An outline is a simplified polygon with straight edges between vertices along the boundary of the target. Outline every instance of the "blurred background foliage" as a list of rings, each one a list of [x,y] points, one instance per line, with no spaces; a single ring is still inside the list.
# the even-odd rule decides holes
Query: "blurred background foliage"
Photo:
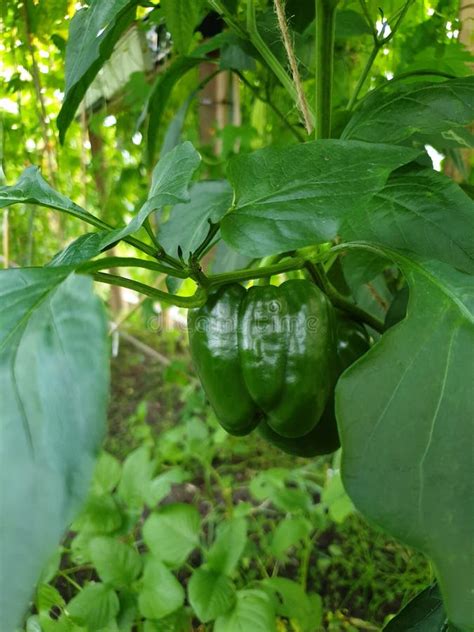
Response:
[[[199,508],[207,541],[222,521],[236,515],[248,519],[248,535],[239,568],[239,586],[277,576],[292,579],[320,598],[320,628],[332,631],[375,630],[433,578],[426,559],[388,539],[358,519],[339,481],[338,455],[309,462],[284,456],[255,437],[231,438],[219,429],[194,378],[187,351],[184,311],[140,299],[132,292],[100,289],[110,304],[114,361],[107,454],[123,464],[135,450],[146,449],[155,477],[172,472],[158,503],[187,502]],[[222,27],[201,2],[188,41],[174,38],[165,23],[166,3],[138,2],[135,20],[86,95],[63,144],[59,143],[56,121],[65,89],[65,50],[69,22],[82,3],[65,0],[3,0],[1,7],[0,73],[0,180],[12,185],[27,165],[39,165],[47,182],[80,205],[114,225],[122,225],[145,200],[155,159],[180,138],[192,141],[204,157],[200,177],[224,178],[226,162],[234,153],[251,151],[270,144],[287,145],[297,141],[286,121],[290,121],[304,141],[306,135],[293,102],[277,81],[238,41],[227,45],[220,58],[194,65],[189,71],[171,77],[169,97],[156,130],[147,104],[155,86],[166,92],[160,81],[184,46],[188,54]],[[395,37],[380,51],[359,96],[401,75],[435,67],[438,72],[460,76],[470,74],[469,36],[472,31],[472,3],[456,0],[416,0]],[[374,44],[366,17],[380,30],[386,17],[396,16],[403,4],[400,0],[368,0],[366,16],[357,0],[341,0],[336,32],[333,136],[337,136],[347,120],[347,107]],[[43,265],[84,230],[72,218],[26,204],[2,211],[0,266]],[[78,586],[96,577],[95,569],[78,554],[88,516],[69,535],[45,581],[66,602],[74,597]],[[314,1],[287,0],[286,7],[308,99],[314,93]],[[444,156],[433,151],[434,166],[469,184],[472,157],[447,148]],[[286,61],[270,1],[259,0],[259,29],[264,39],[284,65]],[[215,272],[245,263],[225,246],[224,256],[216,254]],[[367,284],[366,302],[386,311],[382,288]],[[123,515],[137,523],[133,534],[140,546],[142,515],[126,508]],[[160,287],[166,280],[145,270],[134,273],[138,279]],[[32,612],[40,612],[45,589],[40,589]],[[295,623],[282,622],[278,630],[304,630]],[[116,254],[132,254],[132,248],[121,242]],[[245,13],[245,1],[225,3]],[[185,567],[178,578],[185,584],[190,576]]]

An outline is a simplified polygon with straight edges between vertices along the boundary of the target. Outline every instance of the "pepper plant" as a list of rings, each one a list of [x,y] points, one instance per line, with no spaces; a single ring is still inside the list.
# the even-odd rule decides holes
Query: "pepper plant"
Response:
[[[423,551],[432,561],[440,588],[430,588],[386,629],[405,630],[408,622],[427,616],[434,630],[474,629],[472,440],[474,356],[474,210],[469,185],[461,186],[432,168],[426,146],[456,157],[458,149],[472,146],[471,124],[474,82],[459,62],[454,69],[440,43],[436,65],[425,55],[388,80],[369,86],[369,77],[379,54],[392,45],[404,23],[420,9],[413,0],[387,1],[381,12],[372,0],[320,0],[290,3],[222,0],[175,0],[150,9],[164,12],[177,52],[151,88],[142,118],[146,126],[146,161],[153,170],[148,198],[125,226],[112,226],[51,187],[33,165],[25,170],[16,184],[0,188],[0,207],[30,203],[64,212],[93,227],[41,267],[3,270],[0,274],[0,378],[2,402],[2,512],[0,590],[2,629],[13,630],[20,622],[47,559],[83,503],[104,432],[108,386],[108,343],[104,309],[93,289],[93,282],[130,288],[159,301],[189,309],[203,307],[218,288],[286,275],[305,274],[333,306],[365,328],[375,344],[339,377],[335,390],[335,408],[342,451],[342,481],[355,506],[367,519],[405,543]],[[288,115],[272,102],[275,115],[284,122],[290,141],[232,157],[226,166],[226,179],[208,181],[197,176],[203,158],[188,140],[181,143],[183,110],[174,122],[157,162],[157,142],[169,95],[178,80],[204,61],[237,74],[256,99],[269,100],[259,81],[254,82],[248,70],[256,65],[269,81],[265,83],[292,108]],[[91,0],[71,21],[65,59],[66,87],[57,125],[62,143],[90,84],[112,52],[116,42],[133,21],[138,1]],[[364,70],[344,94],[336,83],[335,35],[371,37],[372,45]],[[226,28],[213,38],[195,46],[194,29],[210,9],[219,14]],[[168,276],[171,293],[110,271],[143,268]],[[390,307],[386,315],[365,298],[360,288],[374,279],[373,293]],[[413,29],[413,39],[436,38],[443,21]],[[137,251],[138,257],[107,256],[107,251],[121,242]],[[208,263],[218,248],[228,268],[216,274]],[[196,286],[192,296],[176,289],[186,279]],[[237,252],[249,265],[228,269]],[[163,208],[171,209],[167,222],[154,221]],[[434,17],[441,15],[444,3],[440,2]],[[231,621],[217,630],[232,630]]]

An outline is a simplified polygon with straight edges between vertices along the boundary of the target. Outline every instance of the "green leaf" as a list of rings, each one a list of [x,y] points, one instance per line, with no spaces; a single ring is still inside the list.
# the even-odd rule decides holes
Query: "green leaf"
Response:
[[[151,507],[156,505],[167,496],[170,494],[173,485],[182,483],[189,479],[189,474],[180,467],[177,466],[169,469],[152,480],[150,484],[147,496],[147,504]]]
[[[75,529],[81,530],[82,534],[99,534],[110,533],[118,529],[122,523],[122,515],[112,494],[99,494],[91,493],[88,498],[87,501],[80,514],[73,524]]]
[[[472,122],[474,115],[474,76],[469,76],[443,82],[401,85],[388,83],[386,90],[373,91],[362,103],[349,122],[342,135],[343,139],[363,140],[372,143],[388,143],[394,144],[403,143],[413,137],[423,141],[424,136],[454,139],[459,137],[461,146],[466,144],[465,138],[457,133]]]
[[[214,572],[215,571],[199,568],[193,572],[188,584],[188,590],[189,602],[201,622],[205,623],[213,620],[229,611],[233,607],[236,597],[236,593],[235,588],[231,580],[225,575]]]
[[[276,613],[281,616],[298,622],[302,632],[317,632],[320,628],[322,621],[322,606],[315,612],[313,602],[306,593],[301,585],[289,579],[281,577],[274,577],[264,580],[260,583],[264,588],[269,589],[274,596]]]
[[[48,266],[62,266],[75,265],[90,260],[99,254],[103,248],[102,243],[104,239],[108,234],[108,231],[86,233],[77,238],[61,251],[55,255],[53,259],[49,262]]]
[[[159,560],[152,558],[146,562],[143,580],[143,588],[139,595],[139,609],[142,616],[152,619],[160,619],[172,613],[183,605],[185,596],[184,589],[169,569]]]
[[[324,487],[321,498],[321,502],[328,508],[329,515],[334,522],[338,524],[342,524],[348,516],[354,513],[354,507],[343,486],[341,478],[340,472],[336,471],[331,477]]]
[[[220,523],[217,528],[217,533],[216,538],[208,552],[207,557],[208,565],[215,571],[230,575],[236,568],[247,543],[247,521],[243,518],[233,518],[235,519]]]
[[[258,474],[252,480],[249,488],[252,495],[259,501],[270,500],[276,507],[285,512],[309,511],[312,501],[310,494],[306,490],[286,484],[292,481],[292,476],[291,471],[283,468],[271,468]]]
[[[172,210],[170,218],[167,222],[161,225],[158,237],[160,242],[168,253],[175,257],[180,246],[185,258],[199,246],[206,236],[209,230],[209,220],[214,223],[218,223],[231,206],[233,194],[230,186],[226,180],[220,181],[204,181],[196,183],[190,188],[190,201],[185,204],[177,204]]]
[[[374,196],[364,208],[353,209],[346,217],[340,230],[341,237],[347,241],[363,240],[439,260],[468,272],[474,273],[474,202],[450,179],[428,168],[419,172],[399,173],[393,174],[382,191]]]
[[[48,584],[40,584],[38,587],[35,602],[38,612],[44,611],[49,612],[53,607],[63,608],[65,604],[64,598],[55,587]]]
[[[189,608],[184,607],[159,620],[146,620],[144,626],[143,632],[190,632],[192,629],[192,621],[191,623],[192,616]]]
[[[41,571],[53,553],[62,535],[85,499],[98,450],[104,434],[108,391],[108,358],[107,327],[102,304],[92,291],[92,281],[60,269],[0,270],[0,386],[2,409],[0,420],[0,488],[0,512],[3,518],[0,530],[0,629],[12,630],[21,620]]]
[[[383,628],[384,632],[447,632],[447,621],[440,593],[437,584],[428,587],[420,593],[413,599]]]
[[[228,613],[219,617],[216,621],[214,627],[214,632],[246,632],[250,630],[253,632],[276,632],[275,614],[271,599],[266,593],[260,590],[242,590],[237,593],[237,602],[233,609]]]
[[[109,228],[106,224],[74,203],[70,199],[51,188],[42,177],[38,168],[31,166],[24,170],[16,184],[11,186],[0,186],[0,208],[4,208],[14,204],[20,203],[37,204],[64,212],[93,225],[104,228]]]
[[[134,19],[137,0],[91,0],[90,5],[82,8],[76,13],[71,21],[66,49],[65,72],[66,82],[64,100],[57,119],[57,126],[59,131],[60,143],[64,142],[65,135],[88,88],[101,68],[112,53],[114,46],[124,31]]]
[[[92,630],[99,630],[104,627],[116,616],[119,611],[119,600],[116,593],[112,589],[105,585],[100,583],[90,583],[75,596],[67,605],[66,609],[71,618],[78,624],[83,625]]]
[[[177,111],[166,130],[160,152],[160,156],[163,156],[170,151],[180,143],[184,124],[189,107],[196,93],[193,93],[188,96]]]
[[[147,490],[149,486],[153,475],[154,465],[150,457],[150,450],[146,447],[142,447],[135,450],[127,456],[122,469],[122,474],[118,488],[118,494],[123,501],[131,508],[138,509],[144,505],[147,495]]]
[[[104,583],[109,584],[115,588],[127,587],[137,578],[141,571],[142,565],[141,559],[139,553],[131,546],[109,537],[96,537],[90,542],[89,547],[92,562],[96,568],[101,579]]]
[[[121,465],[117,458],[107,452],[102,451],[98,459],[94,472],[92,485],[95,493],[100,494],[106,494],[113,491],[120,479],[121,475]]]
[[[120,593],[120,610],[116,618],[119,632],[132,632],[135,623],[137,618],[138,608],[138,600],[135,592],[126,592],[122,590]]]
[[[164,14],[165,23],[173,38],[173,44],[179,54],[183,54],[187,53],[192,42],[194,30],[199,23],[201,19],[203,8],[203,2],[200,0],[161,0],[160,6]]]
[[[50,262],[50,266],[75,265],[95,256],[116,242],[138,231],[151,213],[161,207],[189,201],[188,188],[193,175],[200,163],[200,156],[190,142],[184,142],[173,149],[158,162],[153,171],[152,182],[147,201],[128,225],[110,230],[110,226],[78,206],[66,197],[52,189],[43,179],[36,167],[28,167],[15,185],[0,187],[0,208],[19,203],[34,203],[65,212],[104,230],[100,232],[83,235],[73,242]]]
[[[229,163],[228,176],[235,192],[234,209],[224,217],[221,224],[222,236],[229,245],[239,251],[253,257],[261,257],[333,239],[337,234],[345,216],[365,206],[375,194],[382,189],[391,171],[414,159],[419,152],[406,148],[383,145],[372,145],[354,141],[321,140],[285,148],[266,148],[248,155],[238,156]]]
[[[199,543],[199,537],[201,522],[200,514],[194,506],[182,504],[172,504],[164,507],[157,512],[152,513],[146,521],[143,527],[143,535],[145,543],[156,557],[171,566],[178,567],[184,563],[188,556]]]
[[[151,188],[147,200],[140,210],[127,226],[113,230],[105,237],[102,243],[102,249],[139,230],[145,221],[152,212],[166,205],[171,205],[189,201],[189,195],[188,188],[193,175],[200,163],[200,156],[191,143],[187,141],[176,147],[159,160],[153,171]]]
[[[402,541],[426,553],[433,560],[449,619],[464,631],[474,628],[474,588],[472,534],[474,530],[474,515],[467,499],[474,497],[474,479],[472,475],[472,451],[474,408],[472,393],[474,370],[474,278],[439,262],[411,260],[399,254],[385,250],[402,269],[411,288],[406,318],[388,331],[372,349],[341,376],[336,389],[336,406],[342,446],[342,473],[344,485],[355,505],[365,516]]]
[[[312,529],[311,524],[306,518],[298,516],[290,517],[280,520],[274,531],[270,547],[273,554],[278,560],[284,560],[289,549],[299,544],[308,537]]]

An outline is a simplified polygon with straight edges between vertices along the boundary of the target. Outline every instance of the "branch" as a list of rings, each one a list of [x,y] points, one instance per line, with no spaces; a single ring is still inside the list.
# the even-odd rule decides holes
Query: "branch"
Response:
[[[185,297],[172,294],[156,289],[144,284],[127,278],[114,275],[98,272],[91,275],[94,280],[101,283],[123,287],[139,292],[153,299],[185,308],[192,308],[199,307],[205,304],[207,298],[207,294],[202,288],[198,288],[193,296]]]
[[[314,282],[323,290],[330,300],[333,305],[348,313],[356,321],[368,325],[380,333],[383,333],[385,329],[384,323],[379,320],[344,297],[332,286],[323,270],[318,266],[308,261],[306,267]]]
[[[117,257],[108,257],[85,263],[78,267],[77,271],[80,273],[88,273],[97,272],[101,270],[122,267],[137,267],[156,271],[178,278],[185,279],[189,277],[189,274],[184,270],[176,270],[168,267],[156,262],[130,257]]]
[[[276,264],[253,269],[243,269],[230,272],[207,276],[207,280],[209,287],[213,287],[229,283],[263,278],[269,277],[291,271],[298,270],[304,268],[307,261],[299,256],[292,258],[288,258]]]

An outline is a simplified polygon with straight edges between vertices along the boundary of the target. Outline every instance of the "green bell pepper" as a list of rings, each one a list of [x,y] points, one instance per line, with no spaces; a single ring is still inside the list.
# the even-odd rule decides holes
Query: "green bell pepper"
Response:
[[[287,438],[301,437],[311,431],[321,418],[330,394],[336,369],[334,349],[334,311],[326,297],[314,284],[306,280],[289,280],[278,286],[254,286],[247,291],[237,284],[222,287],[212,294],[205,306],[190,311],[188,319],[191,354],[198,374],[208,398],[220,422],[229,433],[239,435],[250,433],[264,418],[271,430]]]

